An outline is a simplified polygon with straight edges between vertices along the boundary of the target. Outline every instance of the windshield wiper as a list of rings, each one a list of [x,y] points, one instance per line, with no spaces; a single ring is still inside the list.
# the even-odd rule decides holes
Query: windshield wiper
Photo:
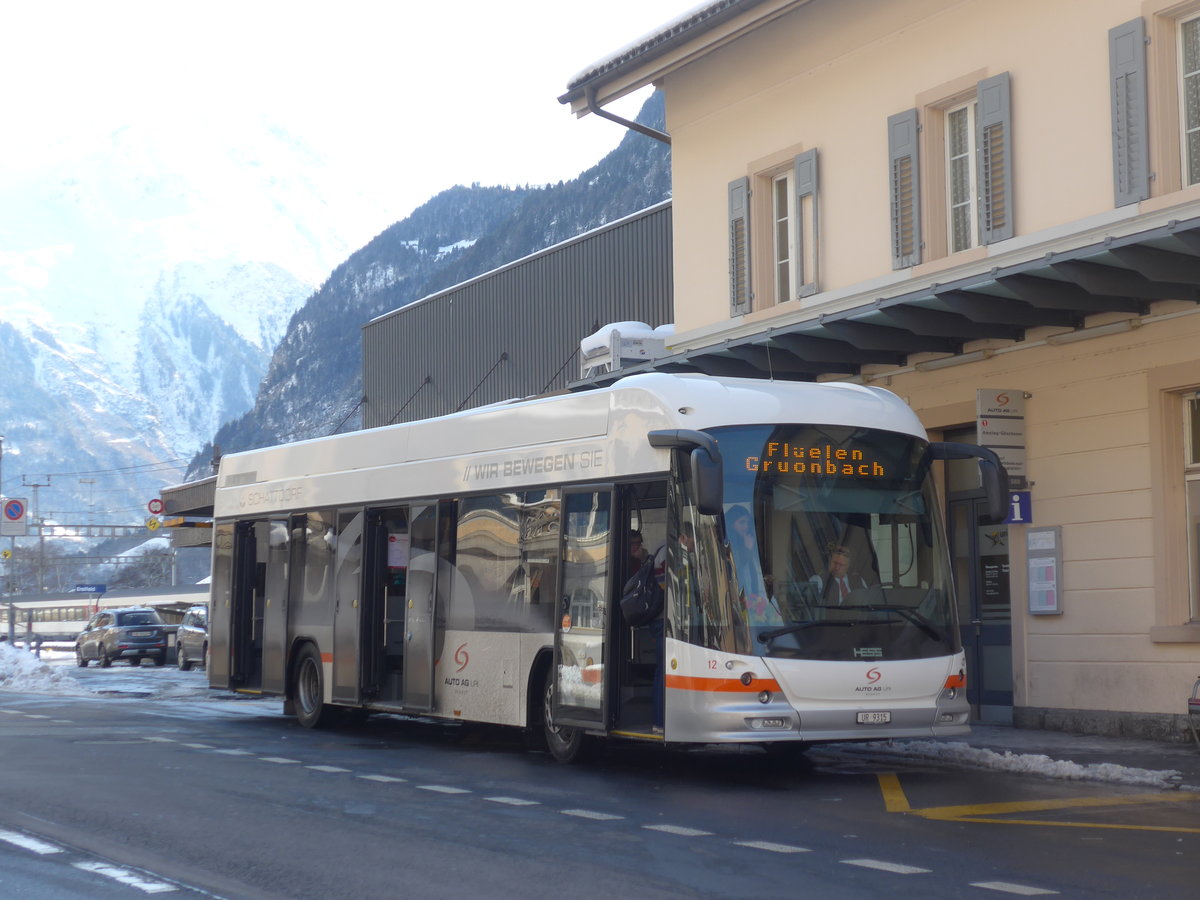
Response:
[[[803,630],[811,627],[826,626],[852,626],[868,623],[857,620],[836,620],[822,619],[794,623],[759,633],[758,642],[766,643],[778,637]]]
[[[944,642],[946,637],[922,614],[908,607],[881,605],[856,605],[820,605],[816,609],[847,609],[864,610],[872,612],[895,612],[914,625],[935,641]],[[758,634],[758,642],[766,643],[778,637],[818,626],[839,626],[844,627],[875,624],[872,620],[850,619],[819,619],[793,623]]]
[[[935,640],[940,642],[945,640],[944,635],[923,615],[910,607],[886,605],[884,606],[868,605],[863,608],[873,611],[895,612],[917,627],[928,636]]]

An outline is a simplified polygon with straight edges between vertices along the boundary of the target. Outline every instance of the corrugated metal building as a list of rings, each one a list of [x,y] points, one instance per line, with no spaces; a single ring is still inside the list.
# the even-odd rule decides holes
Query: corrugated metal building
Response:
[[[606,324],[633,320],[655,326],[672,322],[672,208],[668,200],[374,319],[364,326],[362,340],[363,428],[427,418],[500,401],[562,390],[580,377],[579,341]]]

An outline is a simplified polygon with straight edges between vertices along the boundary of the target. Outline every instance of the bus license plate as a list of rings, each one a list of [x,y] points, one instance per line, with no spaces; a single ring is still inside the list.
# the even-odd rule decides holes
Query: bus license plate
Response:
[[[891,715],[890,711],[875,711],[873,712],[861,712],[857,713],[857,724],[890,724],[891,720]]]

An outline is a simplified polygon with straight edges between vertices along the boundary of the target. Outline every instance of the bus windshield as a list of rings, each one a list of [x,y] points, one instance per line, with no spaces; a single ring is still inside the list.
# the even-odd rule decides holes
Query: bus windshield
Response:
[[[849,661],[914,659],[950,655],[960,648],[947,550],[925,452],[927,442],[912,435],[851,426],[768,425],[712,429],[724,461],[725,540],[723,567],[730,577],[731,622],[742,622],[739,644],[759,655],[782,658]]]

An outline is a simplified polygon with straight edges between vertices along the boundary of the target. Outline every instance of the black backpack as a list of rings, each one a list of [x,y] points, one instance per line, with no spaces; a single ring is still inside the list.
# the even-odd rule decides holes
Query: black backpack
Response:
[[[638,571],[625,585],[620,603],[622,613],[629,626],[642,626],[654,620],[661,614],[663,607],[663,590],[655,574],[655,561],[653,555],[646,560]]]

